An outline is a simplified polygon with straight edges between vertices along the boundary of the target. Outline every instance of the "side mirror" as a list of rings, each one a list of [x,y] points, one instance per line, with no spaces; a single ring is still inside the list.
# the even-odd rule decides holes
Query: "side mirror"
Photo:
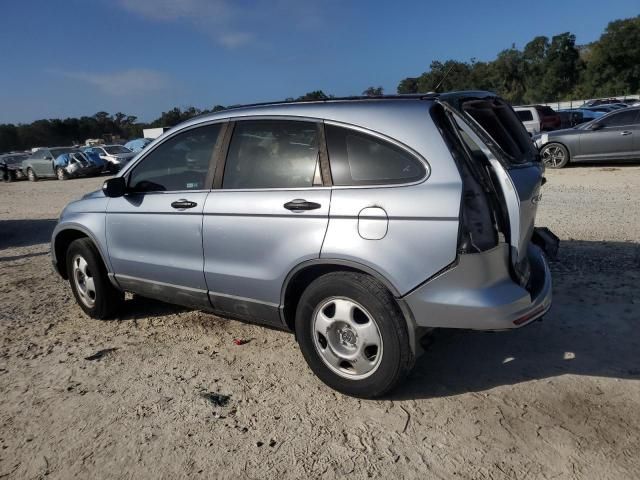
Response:
[[[106,196],[112,198],[119,197],[123,196],[126,192],[126,181],[124,177],[115,177],[105,181],[102,188],[103,191]]]
[[[596,131],[594,130],[599,130],[603,128],[603,125],[600,123],[597,122],[592,124],[590,129]]]

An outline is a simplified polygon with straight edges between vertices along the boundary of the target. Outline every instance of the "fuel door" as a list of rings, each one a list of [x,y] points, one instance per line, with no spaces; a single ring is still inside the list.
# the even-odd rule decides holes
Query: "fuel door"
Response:
[[[366,207],[359,212],[358,219],[358,233],[363,239],[370,240],[380,240],[386,236],[388,229],[388,217],[386,211],[379,207]]]

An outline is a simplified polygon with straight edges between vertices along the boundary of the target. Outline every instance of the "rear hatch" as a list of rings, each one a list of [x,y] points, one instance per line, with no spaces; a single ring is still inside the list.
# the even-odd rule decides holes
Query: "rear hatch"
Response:
[[[481,150],[473,155],[488,163],[491,176],[490,183],[497,193],[498,203],[497,223],[501,223],[504,236],[510,247],[510,256],[515,278],[523,286],[527,285],[530,273],[527,250],[533,234],[537,205],[540,198],[540,188],[543,182],[544,168],[527,132],[510,105],[494,94],[486,92],[456,92],[439,96],[437,102],[449,111],[469,146]]]

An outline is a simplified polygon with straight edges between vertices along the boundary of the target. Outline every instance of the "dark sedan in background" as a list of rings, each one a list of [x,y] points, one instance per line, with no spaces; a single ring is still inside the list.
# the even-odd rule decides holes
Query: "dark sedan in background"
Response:
[[[22,171],[22,162],[30,156],[25,153],[17,153],[12,153],[0,155],[0,171],[2,175],[2,179],[6,182],[11,182],[19,179],[23,179],[24,175]]]
[[[577,126],[573,128],[548,132],[534,136],[533,140],[540,153],[545,165],[550,168],[562,168],[570,162],[586,161],[631,160],[640,160],[640,107],[630,107],[611,112],[599,118]]]

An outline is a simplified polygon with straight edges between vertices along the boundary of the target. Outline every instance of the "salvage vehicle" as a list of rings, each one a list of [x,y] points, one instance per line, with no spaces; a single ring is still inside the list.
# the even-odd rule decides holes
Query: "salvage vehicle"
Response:
[[[83,176],[90,176],[99,175],[107,166],[105,161],[101,159],[97,153],[77,151],[73,152],[65,153],[57,157],[54,162],[56,173],[56,177],[60,180],[65,180],[69,178]]]
[[[22,153],[10,153],[8,154],[0,155],[0,171],[2,174],[3,181],[8,182],[24,179],[25,176],[22,170],[22,161],[28,158],[29,155]]]
[[[138,138],[127,142],[124,146],[130,150],[135,153],[139,153],[154,140],[147,138]]]
[[[547,230],[533,228],[545,169],[530,138],[510,106],[494,94],[483,92],[451,93],[267,104],[230,109],[189,120],[164,134],[98,191],[66,206],[52,235],[52,262],[57,272],[68,281],[78,304],[89,317],[101,319],[118,315],[126,292],[293,331],[309,367],[323,382],[341,392],[360,397],[382,396],[405,378],[421,351],[421,337],[434,328],[508,330],[522,327],[542,317],[552,305],[551,277],[544,251],[554,254],[558,240]]]
[[[60,180],[65,180],[71,177],[97,175],[104,169],[105,163],[96,155],[85,153],[74,147],[47,147],[39,149],[22,162],[22,169],[30,181],[36,181],[40,178],[57,178]]]
[[[544,133],[533,137],[534,144],[539,150],[543,161],[549,168],[563,168],[571,162],[590,161],[611,161],[640,160],[640,107],[629,107],[613,111],[589,122],[581,124],[573,128]]]
[[[121,145],[96,145],[98,146],[87,147],[83,149],[83,151],[97,154],[106,164],[107,170],[111,172],[118,172],[127,162],[137,155],[129,149]]]

